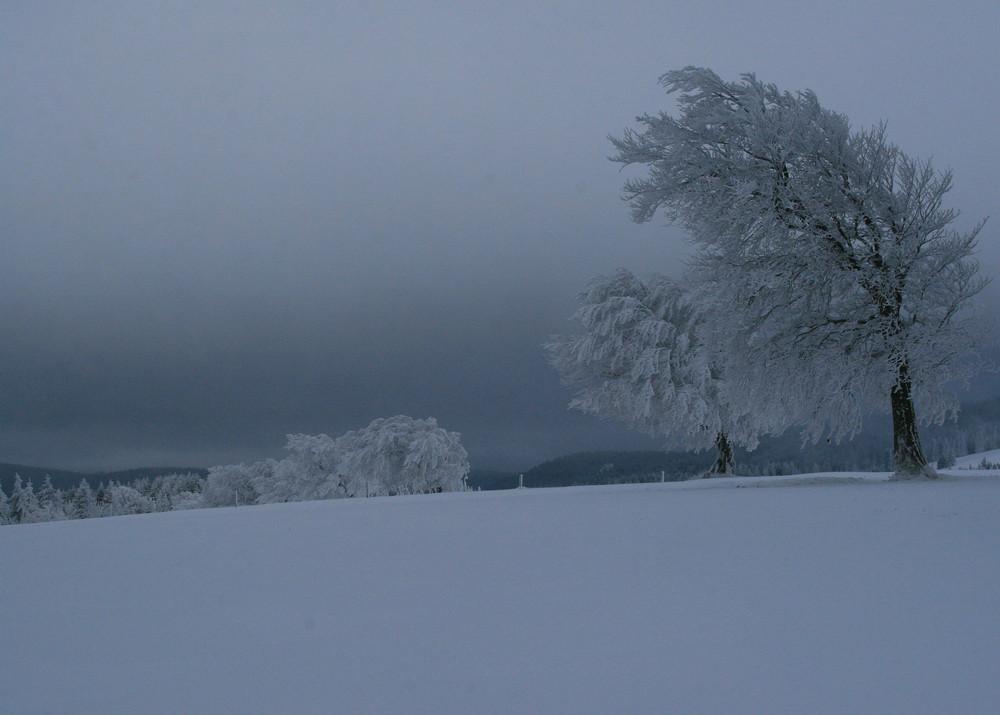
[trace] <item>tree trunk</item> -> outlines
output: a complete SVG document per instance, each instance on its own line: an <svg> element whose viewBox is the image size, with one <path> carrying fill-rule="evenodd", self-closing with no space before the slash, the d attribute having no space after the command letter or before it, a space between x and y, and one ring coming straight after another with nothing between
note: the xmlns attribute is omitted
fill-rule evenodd
<svg viewBox="0 0 1000 715"><path fill-rule="evenodd" d="M734 463L732 446L725 433L719 432L716 437L717 459L709 471L702 475L703 478L722 476L731 476Z"/></svg>
<svg viewBox="0 0 1000 715"><path fill-rule="evenodd" d="M893 455L895 472L892 479L909 479L922 476L929 478L937 478L938 474L928 463L921 447L912 395L912 386L908 364L905 359L898 364L895 384L890 391L894 446Z"/></svg>

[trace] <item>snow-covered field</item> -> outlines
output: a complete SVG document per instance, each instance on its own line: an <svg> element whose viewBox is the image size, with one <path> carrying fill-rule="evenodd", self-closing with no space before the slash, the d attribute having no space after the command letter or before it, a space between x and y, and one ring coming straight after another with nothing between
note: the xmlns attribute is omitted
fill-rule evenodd
<svg viewBox="0 0 1000 715"><path fill-rule="evenodd" d="M956 470L943 480L888 483L885 475L833 475L381 498L191 511L0 528L0 672L5 682L0 711L14 713L520 713L731 712L979 713L1000 709L1000 474Z"/></svg>

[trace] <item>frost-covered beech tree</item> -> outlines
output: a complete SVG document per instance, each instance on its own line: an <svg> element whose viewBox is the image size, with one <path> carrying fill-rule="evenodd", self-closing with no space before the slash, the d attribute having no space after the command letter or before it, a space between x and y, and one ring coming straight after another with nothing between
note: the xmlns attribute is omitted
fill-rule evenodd
<svg viewBox="0 0 1000 715"><path fill-rule="evenodd" d="M341 457L337 441L324 434L316 435L294 434L288 436L286 445L289 455L273 465L268 475L265 470L259 471L254 482L261 495L260 502L302 501L338 498L357 495L344 478L340 464Z"/></svg>
<svg viewBox="0 0 1000 715"><path fill-rule="evenodd" d="M259 493L254 485L255 465L239 464L210 466L202 494L203 505L207 507L238 506L257 503Z"/></svg>
<svg viewBox="0 0 1000 715"><path fill-rule="evenodd" d="M108 488L108 502L110 506L110 514L115 516L151 513L155 511L155 503L151 498L144 496L131 486L113 482Z"/></svg>
<svg viewBox="0 0 1000 715"><path fill-rule="evenodd" d="M341 468L345 477L359 493L375 493L398 494L462 490L469 470L468 456L460 441L460 434L439 428L434 418L416 419L401 415L393 417L375 420L363 429L346 433L336 441L342 457Z"/></svg>
<svg viewBox="0 0 1000 715"><path fill-rule="evenodd" d="M556 336L546 345L551 363L576 394L569 406L588 413L619 420L646 433L664 438L668 448L699 450L716 446L718 458L706 476L728 474L732 468L734 444L754 449L761 434L777 434L788 425L789 411L779 398L783 393L749 394L755 383L734 384L726 379L726 334L715 317L700 310L699 300L669 278L655 274L643 282L626 269L619 269L611 276L597 276L578 297L579 308L573 317L583 329L579 334Z"/></svg>
<svg viewBox="0 0 1000 715"><path fill-rule="evenodd" d="M812 395L806 436L851 436L860 428L861 404L869 397L888 406L893 419L895 468L898 476L934 475L921 448L917 419L941 421L958 406L942 389L986 330L965 310L983 284L972 256L979 227L962 234L950 227L958 213L942 203L953 182L950 172L936 172L929 162L910 158L887 140L883 126L853 132L846 117L822 107L813 92L787 93L745 74L739 82L725 82L709 69L689 68L664 74L660 82L670 92L678 92L679 115L640 116L641 131L626 130L622 138L613 138L618 163L646 165L649 174L627 182L624 189L636 221L647 221L659 212L685 226L697 248L699 273L719 303L739 313L747 365L757 370L759 352L797 378L803 395Z"/></svg>
<svg viewBox="0 0 1000 715"><path fill-rule="evenodd" d="M210 468L202 499L204 506L223 506L241 504L317 500L383 494L418 493L462 489L469 469L467 455L459 440L460 434L440 429L433 418L422 420L399 416L373 421L369 426L334 439L324 434L317 435L289 434L286 447L289 455L280 461L266 460L252 464L224 465Z"/></svg>

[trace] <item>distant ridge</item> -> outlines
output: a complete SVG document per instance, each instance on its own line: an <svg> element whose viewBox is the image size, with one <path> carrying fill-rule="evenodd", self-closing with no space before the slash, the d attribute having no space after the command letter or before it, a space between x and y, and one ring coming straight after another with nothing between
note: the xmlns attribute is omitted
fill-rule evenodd
<svg viewBox="0 0 1000 715"><path fill-rule="evenodd" d="M650 451L596 451L572 454L545 462L524 472L524 486L529 487L545 487L589 485L658 481L662 478L667 481L677 481L688 478L706 469L711 464L711 457L705 453Z"/></svg>

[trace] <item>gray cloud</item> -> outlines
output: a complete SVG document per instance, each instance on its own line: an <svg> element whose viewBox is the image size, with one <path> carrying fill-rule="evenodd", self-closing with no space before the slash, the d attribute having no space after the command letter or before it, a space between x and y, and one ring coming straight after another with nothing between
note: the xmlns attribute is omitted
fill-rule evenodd
<svg viewBox="0 0 1000 715"><path fill-rule="evenodd" d="M967 225L995 211L1000 149L989 124L996 111L995 7L983 1L945 12L935 4L850 3L829 11L773 2L765 12L727 3L641 3L628 10L600 2L546 7L525 3L493 8L446 2L409 8L377 3L202 5L180 3L35 7L11 3L0 9L0 302L0 394L0 460L67 466L118 466L158 462L195 464L276 454L287 431L338 433L390 414L435 415L445 427L461 431L475 463L513 467L576 449L656 444L615 426L564 411L568 395L545 364L540 345L549 334L565 330L575 294L593 274L624 265L639 271L680 271L686 247L676 228L632 225L618 197L623 176L608 160L607 133L619 133L636 114L670 107L654 80L665 69L701 63L729 76L749 70L790 89L810 87L861 126L888 118L891 137L912 154L931 155L956 171L953 199ZM981 260L995 274L1000 251L991 225L982 236Z"/></svg>

